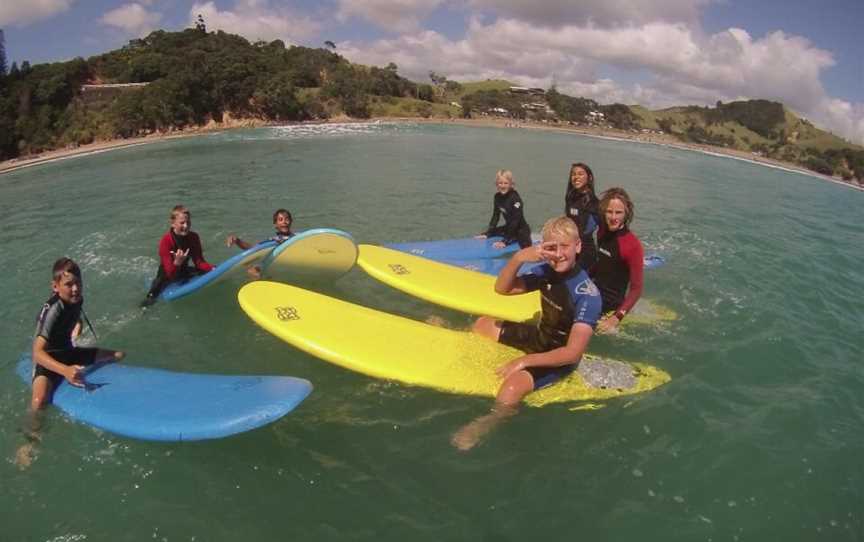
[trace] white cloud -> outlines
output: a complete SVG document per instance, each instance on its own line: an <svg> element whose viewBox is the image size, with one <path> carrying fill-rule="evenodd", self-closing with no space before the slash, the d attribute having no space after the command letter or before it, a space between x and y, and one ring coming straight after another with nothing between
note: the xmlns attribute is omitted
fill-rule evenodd
<svg viewBox="0 0 864 542"><path fill-rule="evenodd" d="M236 0L232 9L220 11L213 1L194 4L190 10L190 24L194 24L199 14L203 16L208 30L221 30L242 35L250 41L282 39L287 45L317 35L322 25L309 17L292 11L285 7L271 6L269 0Z"/></svg>
<svg viewBox="0 0 864 542"><path fill-rule="evenodd" d="M0 27L8 25L24 26L35 21L53 16L70 8L75 0L3 0L0 4Z"/></svg>
<svg viewBox="0 0 864 542"><path fill-rule="evenodd" d="M642 24L661 21L668 22L684 22L694 24L698 22L701 9L714 0L579 0L544 0L529 2L522 0L467 0L468 5L504 18L512 18L546 26L561 26L571 24L588 25L604 27L622 25Z"/></svg>
<svg viewBox="0 0 864 542"><path fill-rule="evenodd" d="M340 52L353 61L377 65L396 62L402 74L424 81L430 69L457 80L480 80L488 78L505 78L520 84L548 87L553 77L562 91L591 98L602 102L638 103L651 107L692 104L705 105L738 99L759 98L780 101L821 125L857 142L864 142L864 104L852 104L829 97L820 80L821 72L835 64L833 56L803 38L776 31L756 40L744 30L733 28L709 36L681 22L657 22L601 28L592 24L545 27L519 20L499 18L487 24L474 17L464 38L453 40L432 31L419 32L370 43L340 43ZM640 83L623 85L601 75L606 65L622 73L631 73Z"/></svg>
<svg viewBox="0 0 864 542"><path fill-rule="evenodd" d="M144 35L157 28L161 19L161 14L157 12L149 12L140 3L130 3L114 9L107 12L100 18L100 22L104 24L122 29L128 33L138 36Z"/></svg>
<svg viewBox="0 0 864 542"><path fill-rule="evenodd" d="M364 19L382 28L399 31L413 31L419 29L420 21L446 1L444 0L338 0L338 6L337 17L343 21L353 17Z"/></svg>

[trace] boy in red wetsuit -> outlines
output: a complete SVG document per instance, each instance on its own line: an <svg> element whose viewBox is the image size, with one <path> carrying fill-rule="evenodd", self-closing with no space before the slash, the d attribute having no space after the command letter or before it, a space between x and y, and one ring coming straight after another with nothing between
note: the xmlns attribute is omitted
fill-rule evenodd
<svg viewBox="0 0 864 542"><path fill-rule="evenodd" d="M160 240L158 251L160 259L160 267L142 306L153 304L161 291L170 283L176 281L186 281L193 277L211 271L214 267L204 259L203 250L200 239L197 233L191 230L191 214L187 207L178 204L172 210L170 216L170 228Z"/></svg>

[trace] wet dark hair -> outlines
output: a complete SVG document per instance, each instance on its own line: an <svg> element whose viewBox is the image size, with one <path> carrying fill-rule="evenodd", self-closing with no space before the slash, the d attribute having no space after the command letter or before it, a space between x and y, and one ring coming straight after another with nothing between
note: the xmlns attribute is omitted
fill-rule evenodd
<svg viewBox="0 0 864 542"><path fill-rule="evenodd" d="M613 199L618 199L624 204L626 213L625 212L624 226L629 226L635 216L635 210L634 205L628 193L623 188L617 187L607 189L602 195L599 204L601 215L601 219L605 220L605 213L609 203Z"/></svg>
<svg viewBox="0 0 864 542"><path fill-rule="evenodd" d="M61 280L64 274L69 273L81 280L81 270L77 263L67 257L62 257L55 261L52 271L53 279L55 282Z"/></svg>
<svg viewBox="0 0 864 542"><path fill-rule="evenodd" d="M587 173L588 179L587 184L591 198L593 199L597 199L595 188L593 171L591 169L587 164L581 162L577 163L573 163L568 172L565 195L565 199L568 200L574 196L575 189L572 185L571 180L572 173L574 168L578 167L582 169Z"/></svg>
<svg viewBox="0 0 864 542"><path fill-rule="evenodd" d="M289 220L293 225L293 218L291 214L287 209L281 208L275 211L273 215L273 222L274 224L277 220L278 216L281 214L287 215L287 216Z"/></svg>

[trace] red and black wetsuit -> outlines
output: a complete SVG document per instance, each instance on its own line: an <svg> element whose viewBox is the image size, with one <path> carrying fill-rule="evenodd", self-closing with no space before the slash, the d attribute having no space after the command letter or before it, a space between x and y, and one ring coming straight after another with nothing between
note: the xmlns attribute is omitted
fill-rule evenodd
<svg viewBox="0 0 864 542"><path fill-rule="evenodd" d="M640 241L626 226L614 232L609 232L603 223L598 230L598 261L589 273L601 293L603 301L603 312L620 311L619 319L633 308L641 295L643 287L643 248Z"/></svg>
<svg viewBox="0 0 864 542"><path fill-rule="evenodd" d="M568 185L568 189L565 199L565 215L576 223L578 227L582 246L579 258L579 265L584 269L590 269L596 262L596 244L594 238L594 233L597 229L599 222L599 200L590 192L579 192Z"/></svg>
<svg viewBox="0 0 864 542"><path fill-rule="evenodd" d="M516 190L511 189L505 194L495 192L493 203L493 214L486 232L486 236L502 236L506 245L517 241L522 249L531 245L531 230L524 217L524 206L520 196ZM499 219L502 215L504 220L504 226L497 226Z"/></svg>
<svg viewBox="0 0 864 542"><path fill-rule="evenodd" d="M190 231L184 236L178 236L170 229L160 240L158 251L160 259L160 267L151 287L148 297L155 297L162 291L167 284L176 280L187 280L192 277L212 270L214 266L207 262L204 258L200 239L197 233ZM189 250L189 254L183 265L179 267L174 265L174 252L179 249L184 251ZM190 266L191 261L194 267Z"/></svg>

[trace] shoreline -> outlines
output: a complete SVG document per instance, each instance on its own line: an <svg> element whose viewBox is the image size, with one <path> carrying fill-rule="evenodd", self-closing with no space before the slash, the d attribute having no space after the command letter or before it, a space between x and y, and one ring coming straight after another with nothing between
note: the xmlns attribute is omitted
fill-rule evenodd
<svg viewBox="0 0 864 542"><path fill-rule="evenodd" d="M136 138L102 141L76 147L48 151L32 157L17 158L0 162L0 175L39 165L77 157L87 156L115 150L168 140L186 138L236 129L281 126L321 125L349 123L389 122L475 126L553 131L615 141L622 141L667 147L725 158L729 158L804 175L864 192L864 186L853 184L836 177L824 175L791 163L753 155L746 151L682 142L666 135L660 136L656 134L647 135L602 128L553 125L535 122L492 118L478 119L455 119L400 117L376 117L368 119L353 119L345 116L321 121L280 123L250 119L241 119L220 123L213 122L203 125L168 133L156 133Z"/></svg>

